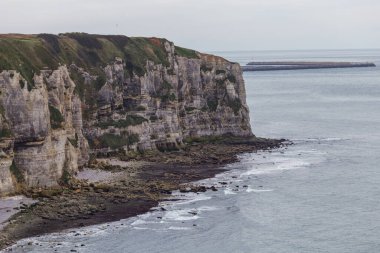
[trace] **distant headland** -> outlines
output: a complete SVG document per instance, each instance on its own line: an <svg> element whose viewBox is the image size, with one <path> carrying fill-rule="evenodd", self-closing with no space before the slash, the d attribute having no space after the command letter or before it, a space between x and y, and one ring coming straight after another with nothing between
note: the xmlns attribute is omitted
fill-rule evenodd
<svg viewBox="0 0 380 253"><path fill-rule="evenodd" d="M289 61L270 61L268 62L249 62L246 66L242 66L242 71L265 71L288 70L312 69L339 68L344 68L367 67L376 67L375 63L367 62L319 62Z"/></svg>

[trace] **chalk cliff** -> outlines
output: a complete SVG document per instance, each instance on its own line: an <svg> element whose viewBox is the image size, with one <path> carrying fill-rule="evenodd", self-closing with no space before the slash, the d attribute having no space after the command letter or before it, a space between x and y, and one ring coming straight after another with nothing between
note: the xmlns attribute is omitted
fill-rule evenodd
<svg viewBox="0 0 380 253"><path fill-rule="evenodd" d="M102 154L114 152L142 152L153 149L162 151L180 149L189 139L207 136L231 135L238 136L252 136L244 84L240 66L219 57L177 47L171 42L164 39L150 38L131 38L123 36L111 36L72 33L57 35L0 35L0 195L12 193L23 188L53 186L64 180L65 176L76 171L87 163L90 154Z"/></svg>

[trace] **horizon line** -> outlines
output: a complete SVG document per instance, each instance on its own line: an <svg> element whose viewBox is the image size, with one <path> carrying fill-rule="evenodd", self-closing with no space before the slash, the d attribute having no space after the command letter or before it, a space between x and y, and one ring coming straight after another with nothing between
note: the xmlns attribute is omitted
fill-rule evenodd
<svg viewBox="0 0 380 253"><path fill-rule="evenodd" d="M267 52L286 51L340 51L357 50L355 51L364 50L380 50L380 48L348 48L338 49L334 48L322 49L317 49L313 48L315 49L254 49L232 50L202 50L202 51L211 53L226 52Z"/></svg>

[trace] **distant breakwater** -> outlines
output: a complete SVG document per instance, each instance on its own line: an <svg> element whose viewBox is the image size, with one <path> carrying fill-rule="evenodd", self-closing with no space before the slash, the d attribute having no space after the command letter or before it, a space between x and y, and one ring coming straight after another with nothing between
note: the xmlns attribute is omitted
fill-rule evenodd
<svg viewBox="0 0 380 253"><path fill-rule="evenodd" d="M269 62L249 62L246 66L242 66L242 71L265 71L288 70L312 69L343 68L369 67L376 67L375 63L367 62L308 62L296 61L292 62L290 61L271 61Z"/></svg>

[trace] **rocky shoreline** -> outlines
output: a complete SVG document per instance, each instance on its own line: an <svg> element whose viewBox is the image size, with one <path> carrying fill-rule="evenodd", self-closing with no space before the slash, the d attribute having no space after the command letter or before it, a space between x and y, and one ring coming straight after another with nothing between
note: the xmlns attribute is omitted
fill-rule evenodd
<svg viewBox="0 0 380 253"><path fill-rule="evenodd" d="M23 206L19 213L13 216L6 227L0 233L0 249L3 249L21 239L59 231L120 220L146 212L153 207L157 205L159 201L167 199L173 190L199 192L218 189L212 187L208 188L190 183L192 182L211 177L223 171L223 165L239 161L237 154L277 148L285 144L285 140L277 140L252 137L253 138L231 138L203 139L193 140L181 150L166 152L155 151L131 155L113 154L113 157L107 157L100 159L92 159L89 164L90 169L100 169L112 174L117 173L116 177L95 181L73 178L68 178L68 184L60 187L29 190L23 193L39 201L29 206Z"/></svg>

